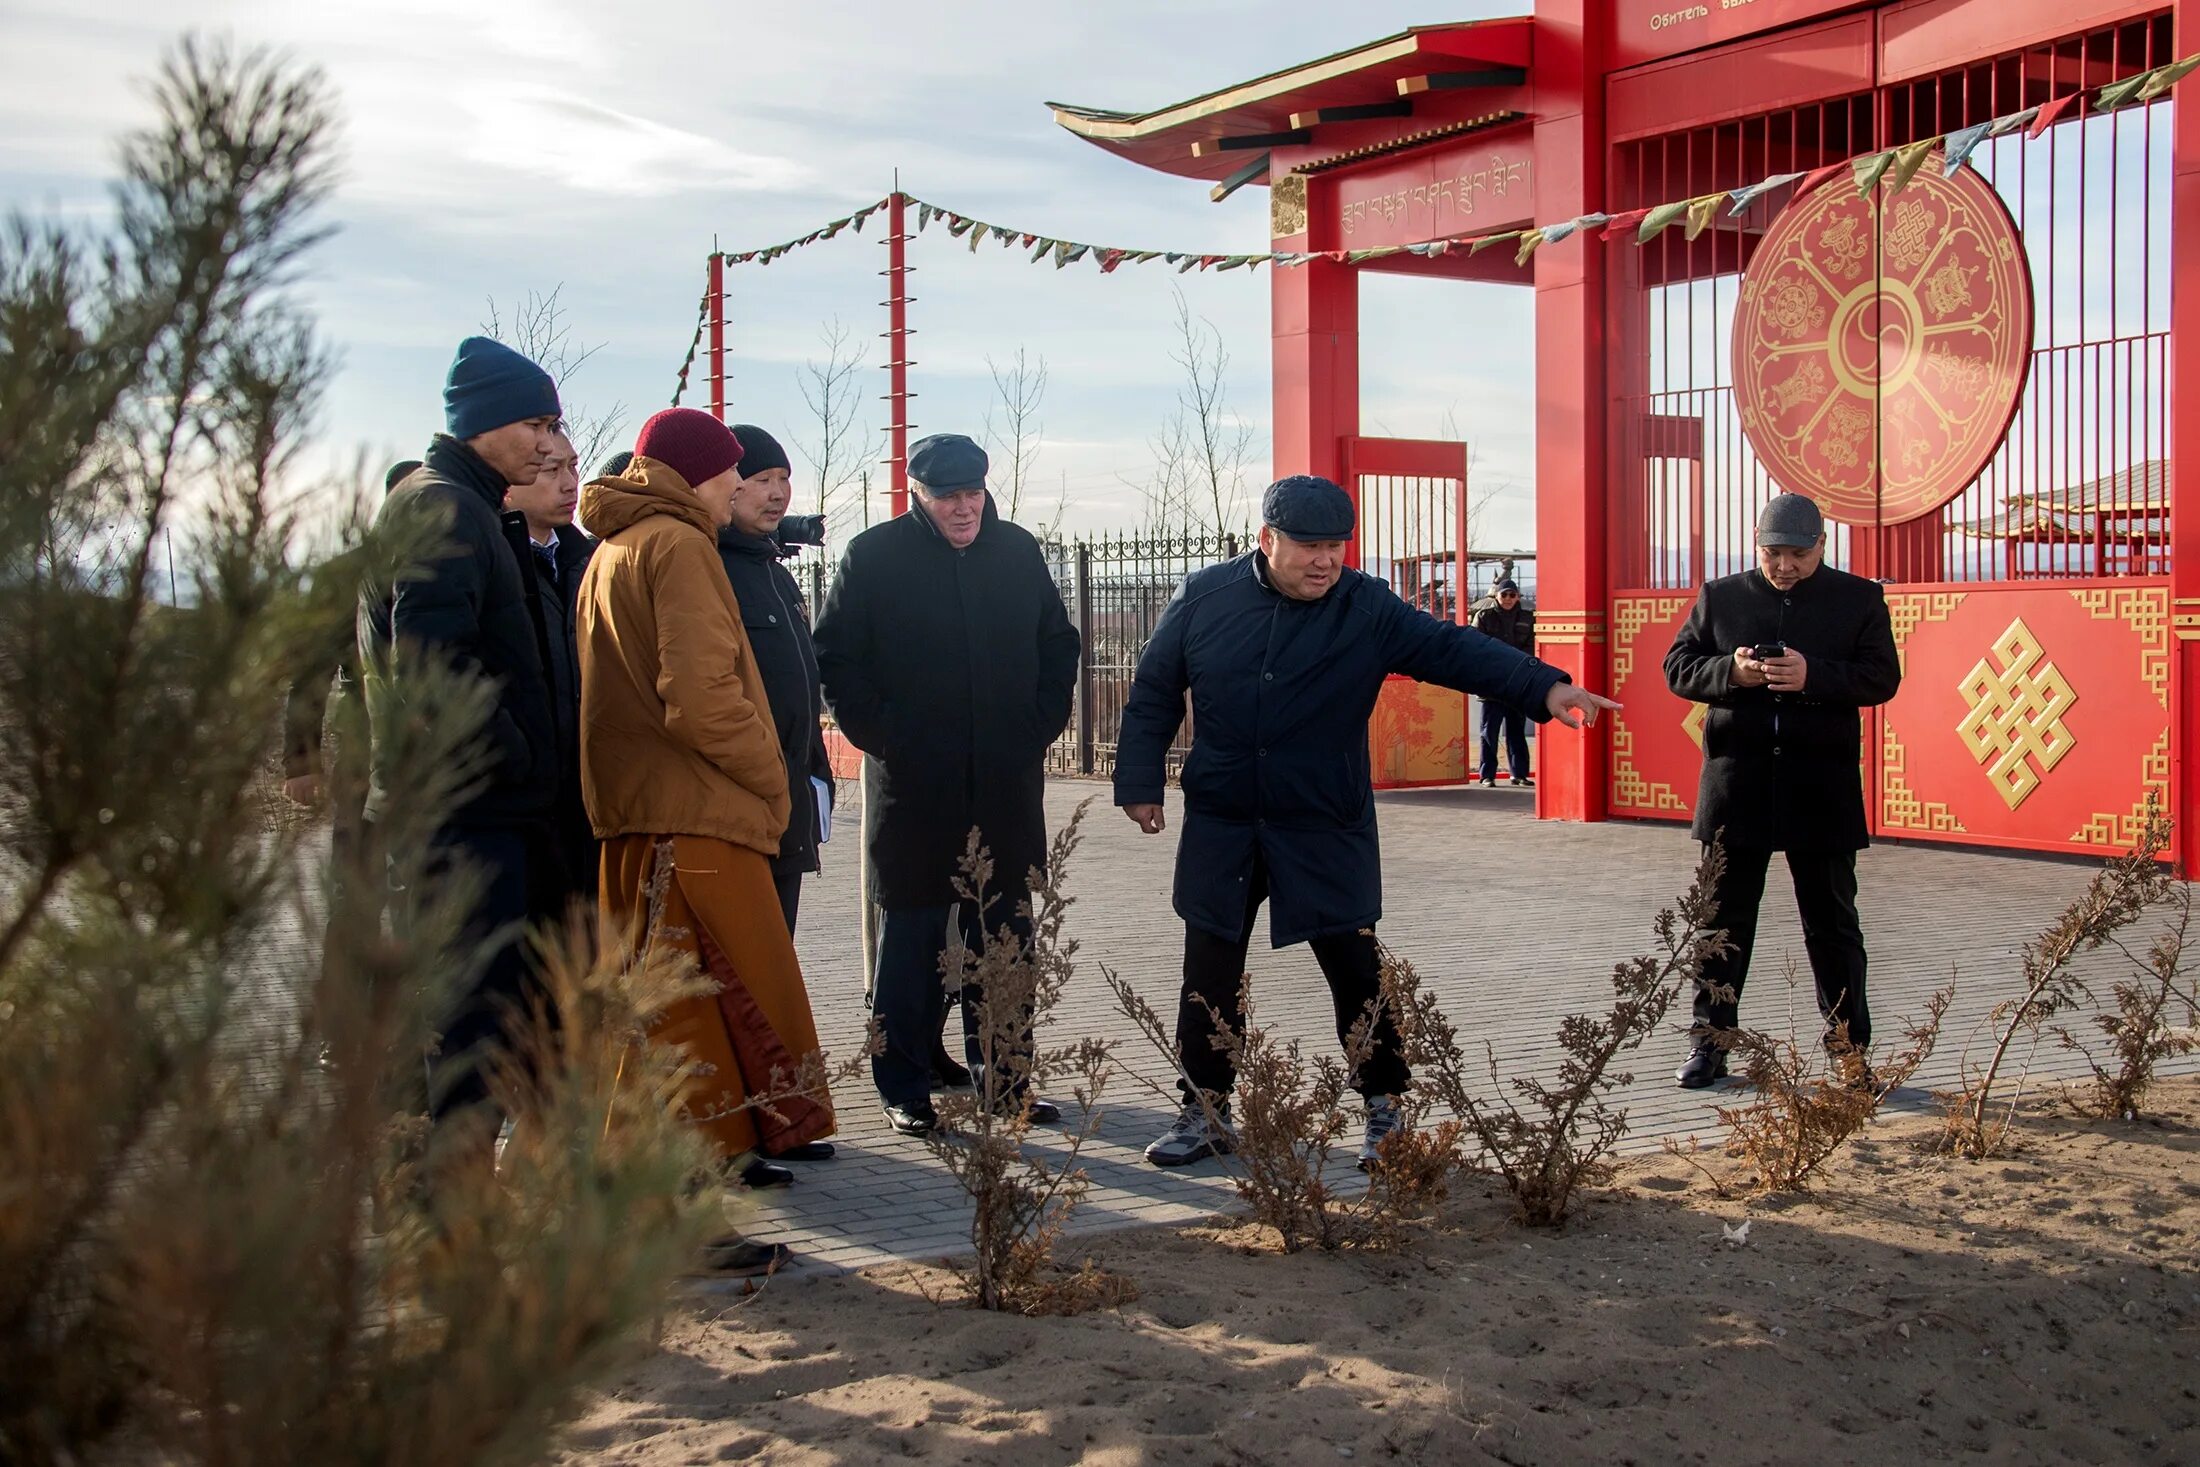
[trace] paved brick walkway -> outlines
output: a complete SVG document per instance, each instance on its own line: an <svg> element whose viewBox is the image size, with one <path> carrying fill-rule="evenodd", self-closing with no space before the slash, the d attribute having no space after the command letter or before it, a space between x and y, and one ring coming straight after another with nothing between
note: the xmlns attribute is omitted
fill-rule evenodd
<svg viewBox="0 0 2200 1467"><path fill-rule="evenodd" d="M1525 792L1462 790L1402 793L1381 797L1388 943L1415 963L1469 1043L1490 1042L1506 1075L1556 1064L1553 1030L1562 1014L1606 1006L1611 965L1648 948L1652 916L1688 882L1697 852L1679 826L1615 823L1592 826L1535 822ZM1134 1037L1101 979L1102 964L1126 976L1162 1013L1173 1015L1182 933L1168 906L1178 808L1172 791L1170 833L1145 838L1107 803L1104 785L1058 781L1049 791L1056 821L1096 794L1070 880L1080 968L1057 1018L1058 1035L1118 1037L1123 1071L1110 1085L1099 1135L1085 1153L1094 1186L1076 1225L1081 1230L1206 1217L1231 1200L1223 1162L1164 1172L1143 1164L1141 1148L1167 1125L1174 1108L1134 1079L1167 1080L1168 1064ZM1860 860L1861 903L1872 953L1872 1004L1881 1039L1896 1035L1932 989L1955 975L1959 993L1940 1052L1918 1082L1927 1088L1946 1081L1987 1010L2013 992L2019 947L2078 893L2093 869L2085 864L1918 846L1873 848ZM967 1236L964 1198L924 1146L887 1130L867 1084L840 1092L840 1158L799 1168L799 1184L780 1193L729 1193L729 1216L747 1231L793 1244L811 1269L852 1267L956 1252ZM836 840L804 894L798 945L826 1048L844 1054L860 1044L863 1022L853 846ZM1686 1046L1678 1033L1645 1047L1628 1098L1632 1149L1655 1148L1666 1135L1715 1135L1714 1092L1682 1093L1669 1080ZM1336 1046L1326 989L1306 949L1268 950L1264 924L1254 950L1255 995L1263 1021L1324 1051ZM1797 920L1774 867L1744 1017L1769 1028L1791 1001L1782 970L1790 954L1802 974L1792 998L1802 1025L1816 1022ZM2034 1075L2083 1073L2082 1062L2047 1042L2035 1058ZM860 827L852 803L835 823L851 834Z"/></svg>

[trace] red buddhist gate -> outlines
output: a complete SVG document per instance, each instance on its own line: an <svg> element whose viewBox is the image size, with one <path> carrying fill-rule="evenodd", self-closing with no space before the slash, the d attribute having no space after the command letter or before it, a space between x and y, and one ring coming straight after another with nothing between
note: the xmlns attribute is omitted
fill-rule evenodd
<svg viewBox="0 0 2200 1467"><path fill-rule="evenodd" d="M2200 49L2200 0L1751 0L1537 0L1533 17L1420 29L1153 114L1057 109L1064 126L1136 162L1233 187L1268 182L1275 248L1321 256L1274 274L1275 469L1353 479L1359 414L1357 274L1365 269L1510 282L1534 288L1541 651L1629 705L1603 736L1544 741L1538 811L1550 818L1686 818L1697 780L1701 712L1666 693L1658 664L1700 580L1747 567L1755 510L1781 485L1808 489L1839 511L1833 561L1888 582L1906 684L1869 726L1865 764L1879 834L2052 851L2126 845L2151 798L2186 822L2200 813L2200 783L2189 775L2190 642L2200 636L2199 519L2200 473L2171 454L2183 346L2182 398L2200 410L2200 290L2190 289L2200 234L2200 106L2179 110L2169 94L2095 118L2071 101ZM1793 178L1643 244L1587 227L1516 262L1513 248L1363 258L1354 251L1654 207L1836 165L2042 105L2043 124L1985 140L1952 175L1932 157L1906 187L1861 200L1849 173Z"/></svg>

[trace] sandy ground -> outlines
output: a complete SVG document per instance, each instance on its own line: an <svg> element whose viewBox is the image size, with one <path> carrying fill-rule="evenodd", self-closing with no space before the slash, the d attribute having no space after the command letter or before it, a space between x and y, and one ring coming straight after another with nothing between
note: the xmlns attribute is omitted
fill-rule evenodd
<svg viewBox="0 0 2200 1467"><path fill-rule="evenodd" d="M1722 1198L1682 1161L1637 1162L1560 1233L1525 1232L1479 1183L1456 1196L1434 1233L1403 1255L1280 1256L1249 1228L1150 1229L1079 1241L1072 1251L1137 1282L1137 1303L1073 1319L1008 1319L928 1299L950 1285L940 1271L896 1266L817 1282L775 1281L752 1299L713 1298L668 1323L658 1349L633 1365L569 1432L564 1463L1096 1463L1332 1464L1340 1461L1539 1464L1984 1462L2194 1464L2200 1455L2200 1079L2165 1085L2153 1120L2134 1127L2045 1112L2026 1118L2017 1155L1981 1165L1920 1154L1921 1119L1885 1119L1835 1164L1820 1191L1802 1200Z"/></svg>

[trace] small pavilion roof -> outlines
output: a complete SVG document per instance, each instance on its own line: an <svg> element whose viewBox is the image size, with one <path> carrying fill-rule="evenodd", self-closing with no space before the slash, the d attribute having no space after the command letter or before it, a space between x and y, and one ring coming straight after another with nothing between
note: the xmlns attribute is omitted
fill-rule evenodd
<svg viewBox="0 0 2200 1467"><path fill-rule="evenodd" d="M1389 116L1413 118L1421 96L1467 87L1517 87L1525 83L1533 21L1523 16L1410 28L1381 40L1148 112L1126 112L1062 103L1048 103L1061 127L1131 162L1183 177L1219 181L1239 172L1266 147L1308 143L1321 124Z"/></svg>

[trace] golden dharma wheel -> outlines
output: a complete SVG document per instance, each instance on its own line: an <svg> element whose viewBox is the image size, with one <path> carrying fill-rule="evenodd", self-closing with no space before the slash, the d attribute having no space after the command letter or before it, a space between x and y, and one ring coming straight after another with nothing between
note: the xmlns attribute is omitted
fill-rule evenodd
<svg viewBox="0 0 2200 1467"><path fill-rule="evenodd" d="M1896 524L1933 512L1963 491L1989 463L2010 428L2024 389L2032 344L2034 302L2030 272L2018 230L1999 194L1967 165L1948 178L1936 152L1899 194L1876 188L1861 198L1845 179L1823 185L1791 202L1776 218L1745 272L1732 343L1736 400L1750 444L1781 488L1811 496L1831 518L1856 525Z"/></svg>

